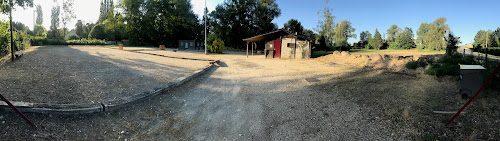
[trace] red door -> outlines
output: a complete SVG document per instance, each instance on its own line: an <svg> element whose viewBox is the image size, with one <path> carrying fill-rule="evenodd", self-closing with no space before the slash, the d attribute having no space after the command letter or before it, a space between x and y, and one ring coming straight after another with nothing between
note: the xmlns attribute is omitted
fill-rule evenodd
<svg viewBox="0 0 500 141"><path fill-rule="evenodd" d="M280 58L281 50L281 41L279 38L278 40L274 40L274 50L275 48L274 54L274 58Z"/></svg>

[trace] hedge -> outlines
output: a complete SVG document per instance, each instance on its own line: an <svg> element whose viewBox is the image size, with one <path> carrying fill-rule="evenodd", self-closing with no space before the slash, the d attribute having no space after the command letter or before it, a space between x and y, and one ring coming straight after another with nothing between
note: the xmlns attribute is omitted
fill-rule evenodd
<svg viewBox="0 0 500 141"><path fill-rule="evenodd" d="M48 39L45 37L34 37L33 39L32 37L31 43L34 45L106 45L106 43L104 40L94 39L86 39L86 38L78 40L70 40L66 41L62 40ZM40 44L41 43L43 44Z"/></svg>

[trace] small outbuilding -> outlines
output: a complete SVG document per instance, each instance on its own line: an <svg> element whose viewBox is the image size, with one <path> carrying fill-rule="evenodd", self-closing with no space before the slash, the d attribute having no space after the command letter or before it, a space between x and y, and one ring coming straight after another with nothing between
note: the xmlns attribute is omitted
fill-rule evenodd
<svg viewBox="0 0 500 141"><path fill-rule="evenodd" d="M185 49L197 50L202 49L204 47L204 43L200 41L192 40L179 40L179 43L178 50L187 50Z"/></svg>
<svg viewBox="0 0 500 141"><path fill-rule="evenodd" d="M247 43L247 56L248 58L249 44L251 45L252 56L254 48L257 48L257 42L264 42L265 46L264 53L266 58L274 58L297 59L306 59L310 58L311 54L311 44L308 40L303 37L293 34L289 32L285 29L281 29L264 34L259 35L242 40Z"/></svg>

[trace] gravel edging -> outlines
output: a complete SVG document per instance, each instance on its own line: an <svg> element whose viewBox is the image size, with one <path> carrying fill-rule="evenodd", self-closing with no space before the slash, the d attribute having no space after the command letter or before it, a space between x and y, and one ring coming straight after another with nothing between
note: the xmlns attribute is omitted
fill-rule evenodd
<svg viewBox="0 0 500 141"><path fill-rule="evenodd" d="M55 114L71 115L88 114L102 112L108 112L116 110L125 107L129 106L155 96L163 92L167 92L172 89L204 73L208 70L213 67L215 63L219 62L219 60L215 60L210 62L210 64L200 69L189 75L178 78L172 82L168 83L165 87L161 88L156 88L152 90L130 96L125 97L118 99L105 101L98 103L72 104L58 104L36 103L23 102L11 101L11 102L19 111L32 113ZM4 101L0 101L0 111L7 111L14 112Z"/></svg>

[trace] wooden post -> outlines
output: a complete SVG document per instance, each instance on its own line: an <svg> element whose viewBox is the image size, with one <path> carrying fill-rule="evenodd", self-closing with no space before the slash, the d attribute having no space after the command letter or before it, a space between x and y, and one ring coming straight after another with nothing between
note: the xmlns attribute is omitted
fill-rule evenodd
<svg viewBox="0 0 500 141"><path fill-rule="evenodd" d="M247 42L247 49L246 47L247 59L248 57L248 40Z"/></svg>
<svg viewBox="0 0 500 141"><path fill-rule="evenodd" d="M257 48L257 44L255 42L255 51L258 51L256 50Z"/></svg>
<svg viewBox="0 0 500 141"><path fill-rule="evenodd" d="M252 50L252 56L254 56L254 46L255 42L251 44L253 45L250 47L252 47L251 52Z"/></svg>

